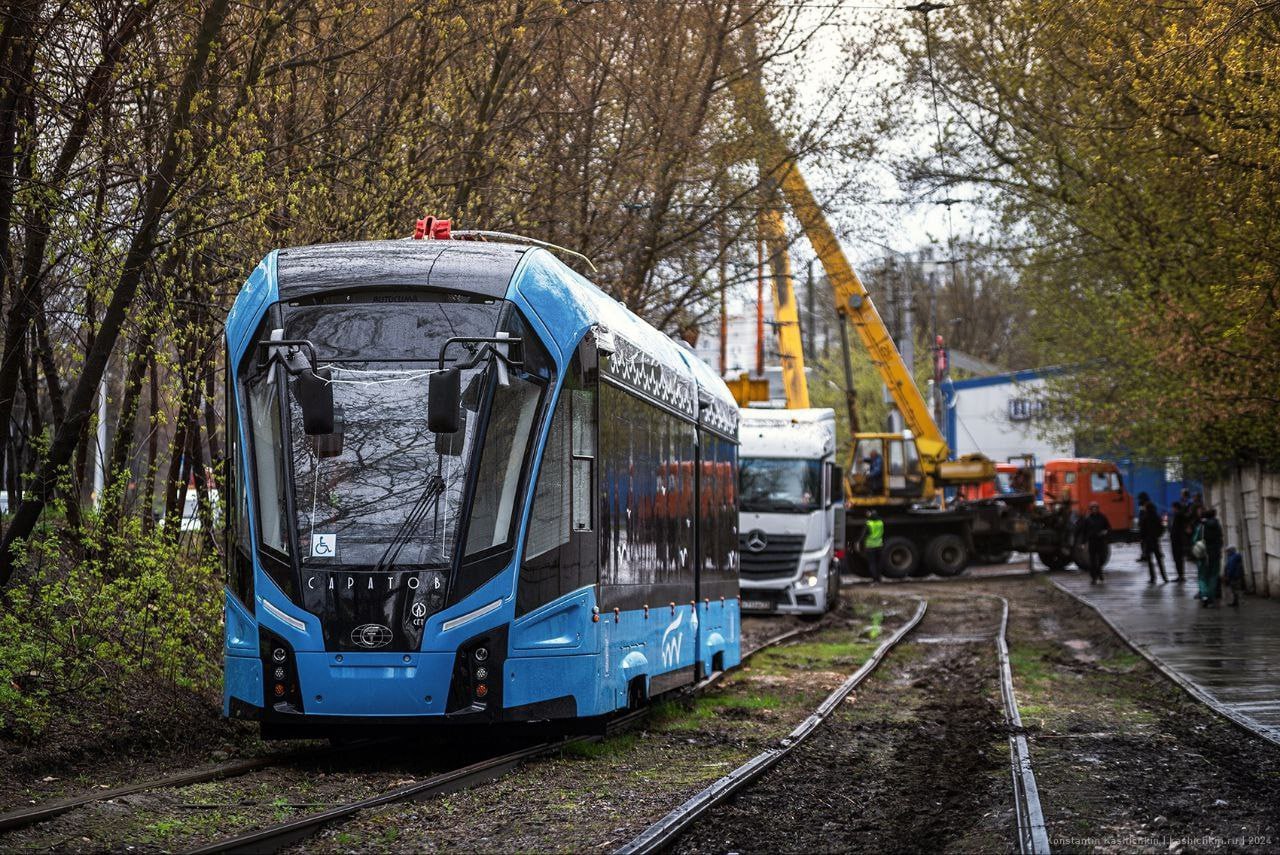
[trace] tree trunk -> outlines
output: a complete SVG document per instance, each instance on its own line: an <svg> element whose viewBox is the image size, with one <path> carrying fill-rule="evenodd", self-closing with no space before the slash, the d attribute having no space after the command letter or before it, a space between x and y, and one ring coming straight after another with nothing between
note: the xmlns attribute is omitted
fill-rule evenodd
<svg viewBox="0 0 1280 855"><path fill-rule="evenodd" d="M168 206L173 185L182 156L181 137L189 132L192 106L205 74L215 40L221 32L230 0L212 0L205 12L183 75L172 117L168 125L164 154L155 172L149 177L138 228L131 241L118 281L100 325L99 332L86 358L82 372L68 401L67 418L59 427L37 476L32 496L21 503L12 523L0 541L0 587L7 585L14 572L14 544L31 536L59 474L70 461L79 438L86 428L93 398L137 292L141 278L155 251L157 233L161 219ZM0 387L0 408L5 408L2 391Z"/></svg>

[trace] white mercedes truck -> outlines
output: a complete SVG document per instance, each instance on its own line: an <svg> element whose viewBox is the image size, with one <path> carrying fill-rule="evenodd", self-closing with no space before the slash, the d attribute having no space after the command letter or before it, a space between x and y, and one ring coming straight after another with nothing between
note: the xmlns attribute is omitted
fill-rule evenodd
<svg viewBox="0 0 1280 855"><path fill-rule="evenodd" d="M844 540L843 476L835 462L836 423L833 409L747 409L741 409L739 460L739 550L741 611L821 616L837 602Z"/></svg>

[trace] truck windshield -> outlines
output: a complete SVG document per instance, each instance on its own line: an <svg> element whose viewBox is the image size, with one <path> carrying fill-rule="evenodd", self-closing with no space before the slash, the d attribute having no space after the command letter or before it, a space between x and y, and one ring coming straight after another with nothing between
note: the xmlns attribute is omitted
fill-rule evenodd
<svg viewBox="0 0 1280 855"><path fill-rule="evenodd" d="M741 458L739 471L740 491L740 509L744 511L763 512L808 513L818 509L821 502L821 460L762 458Z"/></svg>
<svg viewBox="0 0 1280 855"><path fill-rule="evenodd" d="M519 483L543 387L542 380L514 370L500 371L492 357L462 372L461 429L455 434L437 436L427 429L428 384L442 343L451 336L492 336L498 324L498 307L488 304L413 303L306 306L285 311L285 338L310 340L317 350L318 368L329 368L340 438L305 436L301 408L291 388L283 397L288 434L285 460L293 492L293 525L298 563L305 569L421 569L449 567L460 547L460 527L470 518L467 554L506 544L510 538ZM263 389L295 384L279 366L249 381L250 399L273 396ZM283 531L288 507L284 501L261 500L264 533ZM469 355L465 346L452 346L446 363ZM288 543L278 534L274 545L283 552ZM271 449L259 446L254 453L264 459ZM275 488L260 478L259 490Z"/></svg>

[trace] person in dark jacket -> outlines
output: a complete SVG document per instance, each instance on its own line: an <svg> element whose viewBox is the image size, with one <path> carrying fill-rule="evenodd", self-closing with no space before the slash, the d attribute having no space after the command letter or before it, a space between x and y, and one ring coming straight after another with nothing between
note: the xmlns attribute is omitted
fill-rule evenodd
<svg viewBox="0 0 1280 855"><path fill-rule="evenodd" d="M1090 502L1089 512L1080 522L1080 535L1087 548L1091 581L1092 585L1102 582L1105 565L1108 556L1111 527L1105 515L1101 514L1098 502Z"/></svg>
<svg viewBox="0 0 1280 855"><path fill-rule="evenodd" d="M1192 541L1193 549L1198 565L1199 597L1204 607L1216 605L1221 595L1220 577L1223 542L1223 531L1215 508L1206 508ZM1196 550L1197 545L1202 545L1204 549Z"/></svg>
<svg viewBox="0 0 1280 855"><path fill-rule="evenodd" d="M1183 502L1178 501L1173 503L1169 526L1169 535L1173 562L1176 572L1176 582L1181 583L1185 581L1185 569L1186 555L1190 544L1189 515Z"/></svg>
<svg viewBox="0 0 1280 855"><path fill-rule="evenodd" d="M1150 500L1149 494L1144 491L1138 493L1136 502L1138 514L1140 554L1138 559L1138 563L1143 564L1149 564L1149 554L1147 548L1147 540L1141 536L1141 522L1143 513Z"/></svg>
<svg viewBox="0 0 1280 855"><path fill-rule="evenodd" d="M1242 556L1234 546L1228 546L1225 552L1226 558L1224 568L1225 583L1232 594L1231 607L1239 607L1239 593L1244 587L1244 570Z"/></svg>
<svg viewBox="0 0 1280 855"><path fill-rule="evenodd" d="M1161 543L1161 539L1164 529L1164 524L1160 514L1154 503L1149 500L1141 507L1138 519L1139 536L1141 541L1142 549L1146 556L1146 562L1149 573L1149 585L1156 582L1156 568L1158 565L1161 581L1165 583L1169 581L1166 574Z"/></svg>

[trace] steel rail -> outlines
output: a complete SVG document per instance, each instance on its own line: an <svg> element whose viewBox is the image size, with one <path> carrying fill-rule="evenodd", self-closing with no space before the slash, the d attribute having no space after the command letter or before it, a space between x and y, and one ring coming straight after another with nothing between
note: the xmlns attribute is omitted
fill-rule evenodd
<svg viewBox="0 0 1280 855"><path fill-rule="evenodd" d="M1027 742L1015 696L1007 640L1009 606L1007 598L988 594L1002 603L1000 627L996 640L1000 672L1001 689L1006 721L1009 731L1011 774L1015 799L1015 812L1018 836L1019 850L1024 855L1050 855L1049 840Z"/></svg>
<svg viewBox="0 0 1280 855"><path fill-rule="evenodd" d="M877 647L870 658L825 699L818 708L775 746L765 750L701 791L650 826L633 839L615 851L616 855L656 852L666 847L704 813L758 778L804 741L875 669L888 652L923 620L928 601L921 599L913 616Z"/></svg>
<svg viewBox="0 0 1280 855"><path fill-rule="evenodd" d="M28 808L0 814L0 832L7 832L49 820L82 806L154 789L177 787L236 777L261 769L298 761L321 758L383 743L387 740L363 741L337 746L310 747L267 756L230 761L207 767L196 769L50 801Z"/></svg>
<svg viewBox="0 0 1280 855"><path fill-rule="evenodd" d="M944 584L960 582L981 582L994 579L1031 578L1047 575L1054 571L1044 568L1029 570L1024 568L1018 569L1008 569L980 575L970 575L963 571L953 576L938 576L931 574L927 576L910 576L897 579L883 577L881 584L895 583L900 584ZM871 584L871 580L867 577L849 574L842 577L842 586Z"/></svg>
<svg viewBox="0 0 1280 855"><path fill-rule="evenodd" d="M599 735L585 735L552 742L542 743L432 776L424 780L383 793L379 795L234 836L188 850L189 855L205 853L273 853L310 837L330 823L346 819L362 811L396 802L420 800L452 792L497 778L528 760L574 744L599 740ZM610 733L647 715L647 709L638 709L609 722Z"/></svg>
<svg viewBox="0 0 1280 855"><path fill-rule="evenodd" d="M1273 744L1280 745L1280 729L1270 728L1231 708L1207 693L1200 686L1177 671L1144 646L1139 644L1099 607L1084 597L1070 590L1056 580L1050 580L1057 589L1093 611L1128 647L1144 658L1165 677L1181 688L1193 698L1242 729Z"/></svg>
<svg viewBox="0 0 1280 855"><path fill-rule="evenodd" d="M339 746L309 747L267 756L230 761L199 769L195 769L49 801L27 808L0 814L0 833L12 831L47 821L83 806L151 790L180 787L237 777L266 768L304 760L320 759L383 743L389 740L362 740ZM810 627L801 627L770 638L741 656L742 663L760 651L792 639L822 629L821 623ZM729 672L721 670L713 673L691 688L697 691L713 684Z"/></svg>
<svg viewBox="0 0 1280 855"><path fill-rule="evenodd" d="M599 740L601 735L589 734L539 744L443 773L361 801L335 806L326 810L227 838L189 850L190 855L208 855L212 853L252 853L275 852L312 836L326 825L347 819L361 811L396 802L421 800L459 790L497 778L530 759L564 749L570 745ZM689 692L696 692L713 684L761 651L793 639L826 628L819 624L808 627L800 627L769 638L742 655L739 664L733 668L715 672L689 688ZM623 714L607 723L605 737L647 716L648 707Z"/></svg>

